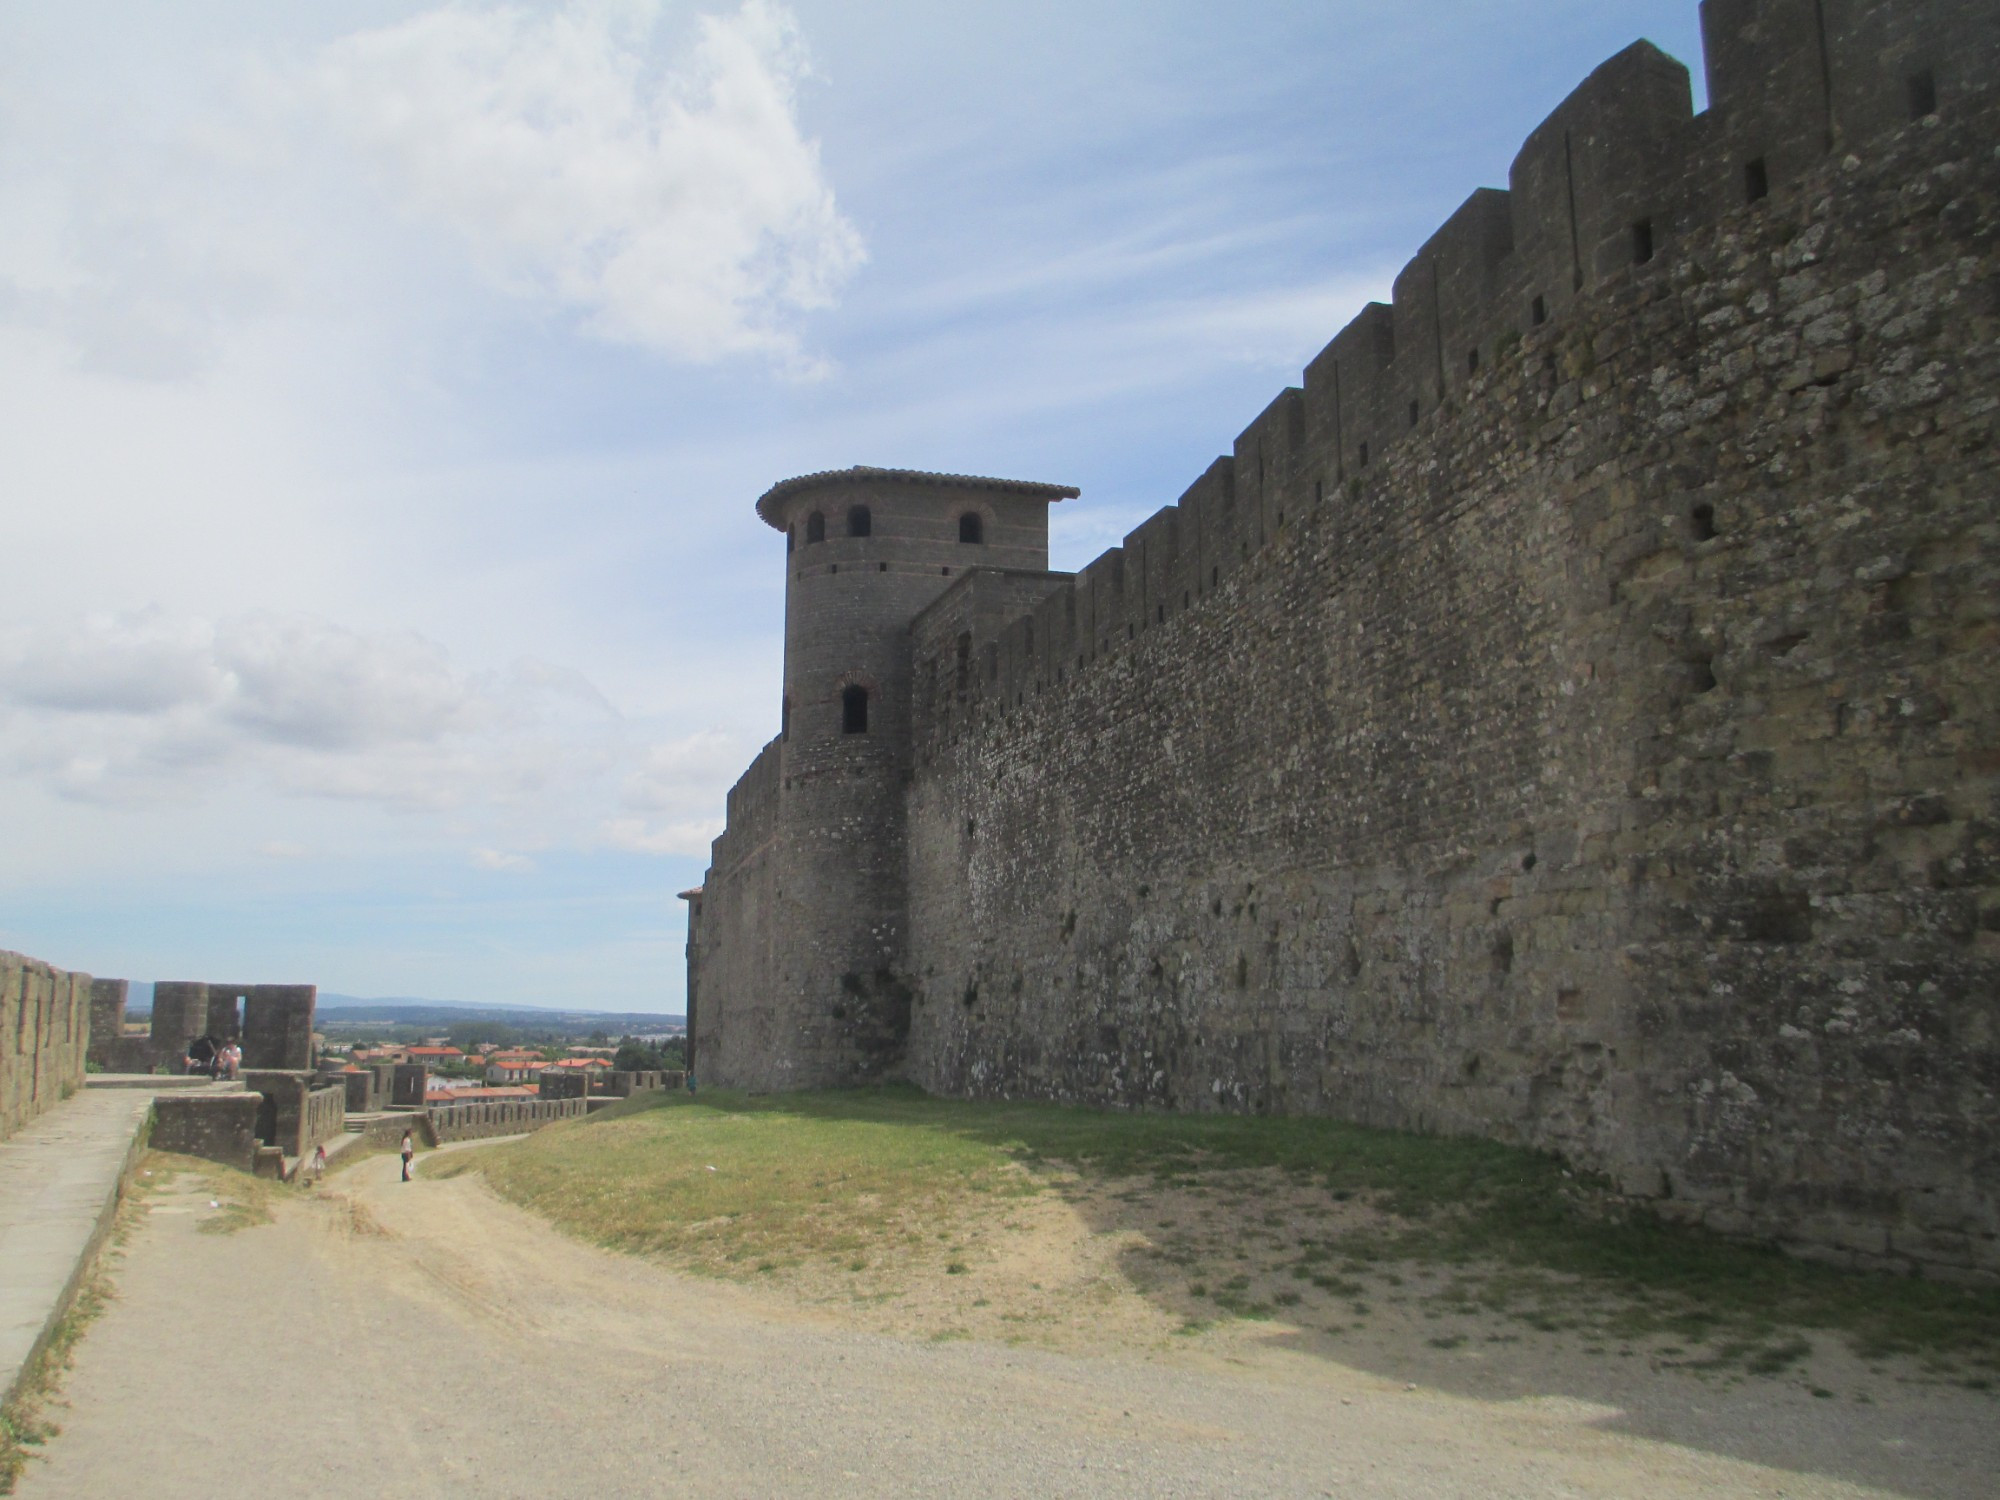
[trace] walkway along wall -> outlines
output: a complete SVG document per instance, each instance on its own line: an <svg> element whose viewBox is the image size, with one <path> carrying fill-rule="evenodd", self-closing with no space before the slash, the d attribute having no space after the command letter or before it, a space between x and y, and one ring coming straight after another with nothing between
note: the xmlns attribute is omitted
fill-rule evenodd
<svg viewBox="0 0 2000 1500"><path fill-rule="evenodd" d="M82 1082L90 1033L92 977L67 971L17 953L0 951L0 1137L69 1096Z"/></svg>
<svg viewBox="0 0 2000 1500"><path fill-rule="evenodd" d="M1187 493L1108 554L1022 611L980 605L986 573L963 577L914 619L904 972L912 997L900 1071L933 1090L1185 1109L1304 1111L1551 1147L1678 1213L1867 1260L2000 1271L2000 1050L1991 1007L2000 987L2000 566L2000 397L2000 107L1986 88L2000 59L2000 11L1980 5L1714 0L1704 8L1711 109L1692 116L1685 70L1642 43L1604 65L1528 139L1505 192L1476 192L1397 278L1393 305L1365 309ZM697 902L698 1067L715 1083L704 1037L756 977L734 884L710 880Z"/></svg>

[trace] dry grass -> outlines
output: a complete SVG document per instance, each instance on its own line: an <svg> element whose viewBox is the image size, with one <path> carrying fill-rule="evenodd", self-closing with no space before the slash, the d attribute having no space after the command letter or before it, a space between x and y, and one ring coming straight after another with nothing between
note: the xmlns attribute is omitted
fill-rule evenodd
<svg viewBox="0 0 2000 1500"><path fill-rule="evenodd" d="M497 1191L582 1237L701 1273L780 1285L811 1300L877 1310L886 1324L936 1337L1148 1335L1271 1320L1336 1341L1391 1319L1416 1321L1434 1349L1552 1336L1594 1354L1635 1356L1730 1377L1787 1371L1830 1334L1867 1360L1901 1359L1927 1377L1987 1390L2000 1372L2000 1292L1843 1271L1657 1221L1546 1156L1485 1143L1375 1131L1323 1120L1109 1113L1040 1105L939 1101L904 1088L756 1097L717 1092L642 1100L505 1145L435 1162L430 1174L484 1171Z"/></svg>

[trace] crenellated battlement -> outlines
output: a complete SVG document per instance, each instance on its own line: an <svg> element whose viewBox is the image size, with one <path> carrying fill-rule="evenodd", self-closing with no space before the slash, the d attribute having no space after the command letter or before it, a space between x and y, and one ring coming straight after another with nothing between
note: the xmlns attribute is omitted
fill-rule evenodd
<svg viewBox="0 0 2000 1500"><path fill-rule="evenodd" d="M1511 165L1508 189L1478 188L1395 277L1391 304L1370 303L1305 367L1303 387L1285 389L1185 493L1019 619L983 620L968 649L986 668L970 674L954 712L914 722L918 758L934 753L938 740L996 720L1203 601L1290 521L1342 502L1343 490L1379 477L1392 450L1430 442L1436 423L1464 418L1497 368L1533 359L1562 332L1577 302L1641 277L1668 278L1686 239L1731 217L1781 209L1803 176L1834 152L1854 152L1884 134L1920 126L1922 115L1974 107L2000 69L2000 12L1960 0L1710 0L1701 7L1710 107L1694 114L1688 68L1645 41L1635 43L1597 68L1529 136ZM920 619L915 637L919 679L956 671L957 633L938 641Z"/></svg>
<svg viewBox="0 0 2000 1500"><path fill-rule="evenodd" d="M690 1035L705 1079L761 1088L900 1077L936 1092L1166 1109L1302 1112L1552 1149L1673 1215L1870 1265L2000 1275L2000 1134L1983 1081L2000 1075L1989 1011L2000 986L2000 400L2000 9L1958 1L1712 0L1702 12L1711 108L1694 115L1686 69L1643 42L1605 63L1529 135L1502 189L1475 191L1396 276L1391 302L1367 305L1177 498L1076 574L1048 571L1041 507L1064 490L935 476L850 470L788 483L787 727L730 794L729 826L690 914Z"/></svg>

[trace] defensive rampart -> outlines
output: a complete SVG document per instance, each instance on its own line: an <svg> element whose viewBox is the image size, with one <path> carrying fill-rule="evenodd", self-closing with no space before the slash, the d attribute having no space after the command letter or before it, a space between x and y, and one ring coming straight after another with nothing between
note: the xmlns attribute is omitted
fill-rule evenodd
<svg viewBox="0 0 2000 1500"><path fill-rule="evenodd" d="M16 953L0 951L0 1137L70 1095L82 1082L90 1033L92 979Z"/></svg>
<svg viewBox="0 0 2000 1500"><path fill-rule="evenodd" d="M1476 192L1396 279L1393 304L1366 308L1180 499L1074 578L968 573L914 619L905 963L913 1001L902 1069L930 1089L1168 1108L1304 1111L1548 1146L1678 1213L1865 1261L2000 1271L2000 1052L1989 1013L2000 984L1999 383L1999 11L1975 4L1715 0L1704 7L1710 109L1693 116L1684 69L1643 43L1602 66L1523 145L1505 192ZM705 1015L757 1006L719 948L771 940L744 894L734 806L701 907L690 981Z"/></svg>
<svg viewBox="0 0 2000 1500"><path fill-rule="evenodd" d="M437 1143L529 1132L563 1119L584 1117L590 1111L591 1101L582 1097L559 1099L527 1099L477 1102L431 1107L428 1113Z"/></svg>

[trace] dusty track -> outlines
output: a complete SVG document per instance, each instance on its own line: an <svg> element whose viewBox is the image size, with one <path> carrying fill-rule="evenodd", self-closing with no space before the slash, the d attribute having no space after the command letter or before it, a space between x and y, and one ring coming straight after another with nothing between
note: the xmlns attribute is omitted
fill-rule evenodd
<svg viewBox="0 0 2000 1500"><path fill-rule="evenodd" d="M259 1484L285 1473L316 1495L564 1497L635 1488L672 1495L1267 1496L1469 1497L1977 1495L1990 1479L1990 1403L1969 1397L1912 1424L1888 1492L1801 1470L1807 1464L1881 1475L1882 1467L1771 1434L1763 1451L1800 1450L1799 1468L1772 1468L1623 1431L1626 1413L1565 1398L1483 1401L1418 1389L1316 1358L1244 1345L1230 1354L1084 1357L977 1342L931 1343L856 1331L825 1318L575 1243L490 1195L476 1177L402 1185L386 1157L343 1172L316 1198L281 1197L276 1222L224 1234L197 1232L209 1210L206 1190L160 1193L116 1277L120 1297L86 1339L68 1381L62 1433L22 1481L22 1497L209 1497L233 1475ZM1718 1449L1733 1429L1788 1420L1785 1407L1716 1392Z"/></svg>

